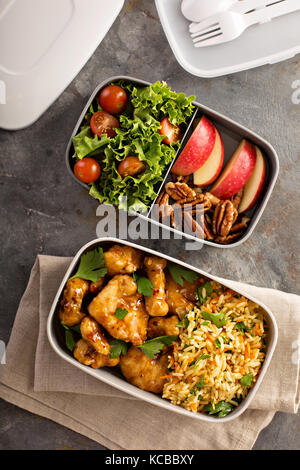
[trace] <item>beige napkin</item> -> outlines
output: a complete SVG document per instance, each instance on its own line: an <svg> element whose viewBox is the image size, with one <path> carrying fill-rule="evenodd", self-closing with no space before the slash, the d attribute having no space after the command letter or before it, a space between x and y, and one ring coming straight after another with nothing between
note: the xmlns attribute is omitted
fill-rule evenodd
<svg viewBox="0 0 300 470"><path fill-rule="evenodd" d="M299 361L300 297L269 289L259 288L230 281L232 288L240 288L264 302L273 312L276 317L279 329L279 338L277 347L269 369L260 388L249 409L240 417L230 423L216 424L204 423L163 410L131 397L85 374L64 361L51 350L46 334L46 321L54 297L71 259L46 256L39 256L32 270L29 283L19 306L6 355L7 365L0 365L0 397L16 405L57 422L94 440L111 449L251 449L259 433L273 418L275 410L296 413L299 405Z"/></svg>

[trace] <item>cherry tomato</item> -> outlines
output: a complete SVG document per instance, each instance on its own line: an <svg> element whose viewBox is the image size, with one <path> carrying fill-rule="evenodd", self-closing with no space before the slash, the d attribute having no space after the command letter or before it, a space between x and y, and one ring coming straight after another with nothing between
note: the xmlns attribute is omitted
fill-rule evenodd
<svg viewBox="0 0 300 470"><path fill-rule="evenodd" d="M74 173L78 180L79 180L85 183L90 183L96 181L99 177L101 173L101 168L99 164L96 160L92 158L87 157L80 160L78 160L74 166Z"/></svg>
<svg viewBox="0 0 300 470"><path fill-rule="evenodd" d="M99 101L101 108L109 113L114 114L118 114L122 113L125 109L127 104L127 95L124 89L119 86L115 85L109 85L103 89L100 93L99 97Z"/></svg>
<svg viewBox="0 0 300 470"><path fill-rule="evenodd" d="M161 126L159 130L159 133L166 136L164 140L162 141L166 144L169 145L176 142L180 139L181 135L181 131L179 126L171 124L171 123L167 117L160 122Z"/></svg>
<svg viewBox="0 0 300 470"><path fill-rule="evenodd" d="M98 111L92 115L90 122L92 132L100 137L103 134L107 134L110 138L116 136L115 128L119 128L119 122L115 117L104 111Z"/></svg>
<svg viewBox="0 0 300 470"><path fill-rule="evenodd" d="M127 176L134 176L139 174L145 171L146 167L144 163L140 161L137 157L133 156L127 156L118 166L118 172L123 179Z"/></svg>

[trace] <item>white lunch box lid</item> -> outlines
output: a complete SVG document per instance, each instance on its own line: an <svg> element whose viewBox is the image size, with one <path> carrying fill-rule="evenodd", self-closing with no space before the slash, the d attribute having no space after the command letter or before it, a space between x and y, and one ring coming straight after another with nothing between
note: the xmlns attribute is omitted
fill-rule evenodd
<svg viewBox="0 0 300 470"><path fill-rule="evenodd" d="M300 11L277 18L267 23L252 26L238 38L228 43L202 48L195 48L188 31L189 22L181 13L181 0L155 0L158 13L165 33L176 59L185 70L194 75L201 77L216 77L248 69L267 64L272 64L292 57L300 52Z"/></svg>
<svg viewBox="0 0 300 470"><path fill-rule="evenodd" d="M56 99L75 77L93 53L110 28L124 4L124 0L88 0L88 2L81 0L0 0L0 127L10 130L15 130L28 126L37 120L40 116Z"/></svg>

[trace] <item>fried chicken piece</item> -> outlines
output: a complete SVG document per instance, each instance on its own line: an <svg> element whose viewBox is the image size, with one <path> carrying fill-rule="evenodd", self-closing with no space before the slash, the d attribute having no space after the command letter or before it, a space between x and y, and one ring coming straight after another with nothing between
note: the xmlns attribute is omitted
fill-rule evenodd
<svg viewBox="0 0 300 470"><path fill-rule="evenodd" d="M200 284L200 278L193 282L184 281L183 286L181 286L174 281L171 275L168 274L166 278L166 285L167 301L169 308L169 312L178 315L181 320L184 317L186 313L194 307L196 303L196 298L195 298L197 290Z"/></svg>
<svg viewBox="0 0 300 470"><path fill-rule="evenodd" d="M179 323L179 319L177 315L173 315L168 317L161 317L151 318L148 323L148 338L153 338L167 335L175 336L179 335L179 327L176 325Z"/></svg>
<svg viewBox="0 0 300 470"><path fill-rule="evenodd" d="M134 272L140 268L142 264L142 252L131 247L130 246L114 245L109 250L104 253L105 264L108 271L108 276L113 276L119 274L129 274Z"/></svg>
<svg viewBox="0 0 300 470"><path fill-rule="evenodd" d="M99 280L95 282L91 282L91 283L89 287L89 291L93 294L95 294L99 293L103 286L105 281L104 278L100 278Z"/></svg>
<svg viewBox="0 0 300 470"><path fill-rule="evenodd" d="M85 313L81 310L82 306L82 302L84 297L87 293L89 289L89 282L83 279L79 278L73 278L75 279L70 279L67 283L63 293L63 297L60 304L59 313L59 317L62 324L68 326L73 326L81 322L85 315Z"/></svg>
<svg viewBox="0 0 300 470"><path fill-rule="evenodd" d="M142 349L131 347L128 351L126 355L121 357L120 362L121 371L128 382L136 386L141 389L149 391L158 394L162 393L164 385L167 380L161 377L168 375L168 349L154 359L151 359L143 353Z"/></svg>
<svg viewBox="0 0 300 470"><path fill-rule="evenodd" d="M154 287L152 296L145 299L146 309L149 315L154 316L163 316L167 315L169 309L168 305L166 301L166 294L165 290L166 280L164 272L167 263L166 260L155 256L145 258L144 262L148 278L152 283Z"/></svg>
<svg viewBox="0 0 300 470"><path fill-rule="evenodd" d="M138 345L143 343L146 339L147 335L147 329L148 317L143 300L143 296L137 293L137 284L130 275L115 275L96 297L92 301L88 306L88 310L91 316L108 331L109 334L115 338ZM128 311L125 317L120 320L115 315L117 308Z"/></svg>
<svg viewBox="0 0 300 470"><path fill-rule="evenodd" d="M111 359L108 354L107 356L97 352L85 339L80 339L76 344L73 353L74 357L82 364L89 366L96 369L105 366L112 367L116 366L120 362L119 358Z"/></svg>
<svg viewBox="0 0 300 470"><path fill-rule="evenodd" d="M105 335L104 329L92 318L87 315L82 321L80 325L80 331L83 339L84 339L99 353L105 355L109 355L110 347L109 343Z"/></svg>

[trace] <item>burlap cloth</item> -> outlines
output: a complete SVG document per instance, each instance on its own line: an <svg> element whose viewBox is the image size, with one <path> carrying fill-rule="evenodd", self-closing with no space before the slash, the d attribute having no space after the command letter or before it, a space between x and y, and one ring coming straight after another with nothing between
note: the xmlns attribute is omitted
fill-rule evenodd
<svg viewBox="0 0 300 470"><path fill-rule="evenodd" d="M19 306L6 354L6 365L0 365L0 397L7 401L41 416L46 417L88 437L111 449L155 449L159 450L178 449L251 449L259 433L272 419L276 411L296 413L299 405L299 362L300 297L295 295L230 281L231 288L240 288L264 302L275 315L279 329L279 341L269 369L257 394L248 410L232 422L221 424L211 424L184 417L133 398L113 388L82 372L63 360L51 349L46 334L46 321L54 297L71 259L39 255L33 267L29 282Z"/></svg>

